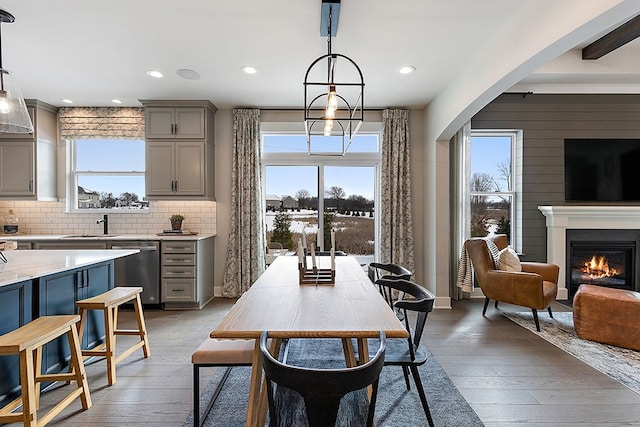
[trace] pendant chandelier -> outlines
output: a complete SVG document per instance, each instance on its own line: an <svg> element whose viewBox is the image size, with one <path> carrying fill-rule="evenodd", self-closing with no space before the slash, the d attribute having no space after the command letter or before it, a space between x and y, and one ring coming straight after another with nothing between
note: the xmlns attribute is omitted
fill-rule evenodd
<svg viewBox="0 0 640 427"><path fill-rule="evenodd" d="M327 37L328 53L315 59L306 71L304 82L304 99L305 105L304 120L309 155L331 155L344 156L364 120L364 79L359 66L349 57L332 51L331 40L336 34L341 0L323 0L320 34Z"/></svg>
<svg viewBox="0 0 640 427"><path fill-rule="evenodd" d="M2 63L1 34L0 30L0 133L33 133L33 126L25 102L23 98L17 81L12 73L4 68ZM2 23L13 23L15 19L13 15L3 10L0 10L0 28Z"/></svg>

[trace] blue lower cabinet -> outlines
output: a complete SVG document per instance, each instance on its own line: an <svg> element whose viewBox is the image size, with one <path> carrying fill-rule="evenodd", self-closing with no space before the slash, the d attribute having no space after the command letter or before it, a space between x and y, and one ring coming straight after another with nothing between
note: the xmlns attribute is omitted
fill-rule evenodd
<svg viewBox="0 0 640 427"><path fill-rule="evenodd" d="M4 334L16 329L33 320L33 307L34 299L32 293L33 288L31 280L26 281L0 287L0 335ZM20 387L19 366L19 359L17 355L12 355L8 356L0 356L0 408L5 403L10 401L19 394Z"/></svg>
<svg viewBox="0 0 640 427"><path fill-rule="evenodd" d="M75 301L95 296L113 288L114 278L113 261L95 264L85 268L71 270L40 278L38 287L39 291L38 312L39 316L77 313ZM43 366L47 372L58 372L62 369L66 369L70 353L66 337L61 337L45 346L43 353ZM89 348L104 342L104 319L102 312L92 311L89 313L82 338L82 348Z"/></svg>

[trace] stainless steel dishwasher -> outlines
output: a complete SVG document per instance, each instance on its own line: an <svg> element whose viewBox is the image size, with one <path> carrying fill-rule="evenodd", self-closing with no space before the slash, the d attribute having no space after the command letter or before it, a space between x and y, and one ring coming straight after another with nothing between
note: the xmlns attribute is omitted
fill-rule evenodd
<svg viewBox="0 0 640 427"><path fill-rule="evenodd" d="M109 248L114 249L136 249L140 251L139 253L132 255L115 259L114 270L115 268L115 286L139 286L143 287L143 291L141 295L142 304L160 304L159 265L159 256L160 241L113 241L109 243Z"/></svg>

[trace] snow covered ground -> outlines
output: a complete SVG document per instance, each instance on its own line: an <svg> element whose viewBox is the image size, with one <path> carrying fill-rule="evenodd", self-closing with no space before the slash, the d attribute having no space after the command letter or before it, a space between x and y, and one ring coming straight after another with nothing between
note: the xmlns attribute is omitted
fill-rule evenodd
<svg viewBox="0 0 640 427"><path fill-rule="evenodd" d="M287 213L292 219L290 230L294 233L300 233L305 232L305 234L317 234L318 230L317 224L309 224L308 221L302 221L295 219L317 217L317 211L309 210L301 210L300 212L294 211L295 212L288 211ZM273 230L273 224L276 212L268 211L265 216L267 231Z"/></svg>

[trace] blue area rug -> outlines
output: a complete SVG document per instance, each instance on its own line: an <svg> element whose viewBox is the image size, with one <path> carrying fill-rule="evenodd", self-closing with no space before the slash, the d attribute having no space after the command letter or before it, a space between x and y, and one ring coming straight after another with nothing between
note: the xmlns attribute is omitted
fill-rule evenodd
<svg viewBox="0 0 640 427"><path fill-rule="evenodd" d="M428 362L419 369L433 418L437 427L479 427L484 425L474 411L458 391L437 361L429 354ZM376 408L376 425L380 427L391 426L428 426L417 391L413 383L410 391L406 390L402 369L394 366L388 366L383 368L379 384L379 390ZM235 367L231 371L228 379L210 413L205 420L204 426L240 427L245 425L250 373L250 367ZM344 367L344 360L340 340L330 340L313 339L309 340L291 340L288 363L313 367L318 365ZM205 407L209 397L221 378L223 369L219 369L212 380L207 386L201 397L201 408ZM361 427L344 420L351 417L341 417L343 422L335 425ZM184 426L192 426L192 413L185 422ZM301 355L305 355L302 360L297 360Z"/></svg>
<svg viewBox="0 0 640 427"><path fill-rule="evenodd" d="M550 318L547 312L538 312L541 331L536 332L532 312L528 311L515 313L503 312L506 317L589 365L612 378L640 395L640 352L582 339L576 336L573 324L573 312L554 312L554 318Z"/></svg>

